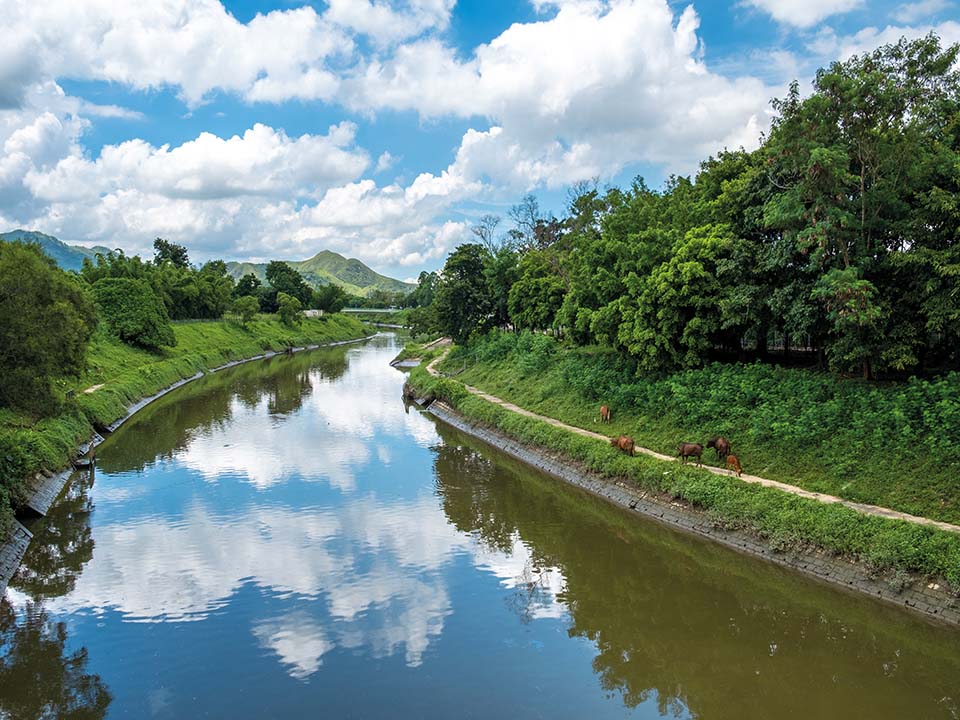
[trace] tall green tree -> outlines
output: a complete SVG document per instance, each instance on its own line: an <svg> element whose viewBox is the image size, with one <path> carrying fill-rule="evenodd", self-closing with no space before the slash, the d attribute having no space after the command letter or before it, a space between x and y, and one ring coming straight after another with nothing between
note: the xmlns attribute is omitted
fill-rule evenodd
<svg viewBox="0 0 960 720"><path fill-rule="evenodd" d="M233 295L237 298L245 296L257 296L262 285L258 277L254 273L249 273L242 276L237 282L233 291Z"/></svg>
<svg viewBox="0 0 960 720"><path fill-rule="evenodd" d="M285 262L281 261L273 261L268 264L265 272L267 281L277 293L283 293L297 298L301 305L308 305L311 299L312 291L298 271Z"/></svg>
<svg viewBox="0 0 960 720"><path fill-rule="evenodd" d="M877 369L903 370L917 365L931 329L940 323L930 317L922 280L909 278L911 271L921 271L925 264L912 262L911 256L952 254L956 240L954 219L941 200L957 190L958 164L957 120L960 109L960 73L957 69L958 45L943 49L935 35L912 41L904 40L832 65L817 74L812 95L802 100L795 84L786 98L774 104L779 113L766 147L772 181L780 190L764 206L768 226L782 230L801 250L818 278L811 293L828 317L829 331L824 341L833 367L850 370L855 362L867 378ZM848 311L838 312L857 297L856 323ZM862 351L850 352L855 343Z"/></svg>
<svg viewBox="0 0 960 720"><path fill-rule="evenodd" d="M452 252L445 263L434 301L435 322L439 331L450 336L457 342L465 342L470 335L486 323L491 311L491 306L488 287L484 277L484 270L488 254L485 248L478 244L462 244Z"/></svg>
<svg viewBox="0 0 960 720"><path fill-rule="evenodd" d="M339 286L332 283L316 289L313 294L311 305L315 308L323 311L326 313L337 313L345 307L348 299L347 293Z"/></svg>
<svg viewBox="0 0 960 720"><path fill-rule="evenodd" d="M186 247L166 240L158 237L154 241L153 245L155 252L154 260L155 264L159 265L167 263L179 268L189 268L189 262L188 252Z"/></svg>
<svg viewBox="0 0 960 720"><path fill-rule="evenodd" d="M95 308L89 292L77 278L62 271L34 245L0 242L0 373L3 377L0 387L0 406L14 407L43 414L56 410L57 400L52 383L56 378L79 374L84 368L88 344L96 323Z"/></svg>

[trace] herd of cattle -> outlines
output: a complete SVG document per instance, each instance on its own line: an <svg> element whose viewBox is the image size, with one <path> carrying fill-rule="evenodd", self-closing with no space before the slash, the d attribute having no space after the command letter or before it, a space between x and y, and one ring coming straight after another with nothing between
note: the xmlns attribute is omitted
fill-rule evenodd
<svg viewBox="0 0 960 720"><path fill-rule="evenodd" d="M739 478L743 472L739 459L731 451L731 443L723 437L716 437L706 442L706 448L713 448L718 459L724 459L727 469L735 472ZM692 458L696 458L698 467L702 465L703 444L682 442L678 444L677 454L683 463ZM631 456L635 454L636 446L632 436L620 435L610 438L610 445ZM611 421L612 415L610 407L603 404L600 408L600 423L607 423Z"/></svg>

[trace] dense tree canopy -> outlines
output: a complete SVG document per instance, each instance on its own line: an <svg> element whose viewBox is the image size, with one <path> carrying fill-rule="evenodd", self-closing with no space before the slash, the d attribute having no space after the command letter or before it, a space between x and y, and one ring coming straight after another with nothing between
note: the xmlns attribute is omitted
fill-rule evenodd
<svg viewBox="0 0 960 720"><path fill-rule="evenodd" d="M158 349L162 346L174 346L176 342L165 308L146 281L137 279L108 277L97 281L93 286L99 314L111 332L126 343L152 350Z"/></svg>
<svg viewBox="0 0 960 720"><path fill-rule="evenodd" d="M417 322L462 339L474 331L497 326L552 331L576 343L615 346L646 372L691 367L719 358L769 357L771 350L867 377L958 368L960 364L960 93L957 46L943 48L934 36L880 48L820 70L808 98L801 97L798 86L773 104L777 114L769 135L757 151L725 151L705 161L694 178L672 177L661 191L653 191L639 178L626 190L583 183L571 189L566 215L560 219L544 216L533 196L527 196L508 213L514 225L498 238L499 218L487 217L473 229L481 244L462 246L453 252L439 279L434 309L417 311ZM416 294L430 292L423 276Z"/></svg>
<svg viewBox="0 0 960 720"><path fill-rule="evenodd" d="M96 323L94 304L88 291L78 279L61 270L35 246L0 242L0 376L0 406L15 407L41 413L50 412L57 402L50 383L57 377L80 374L84 366L86 349Z"/></svg>

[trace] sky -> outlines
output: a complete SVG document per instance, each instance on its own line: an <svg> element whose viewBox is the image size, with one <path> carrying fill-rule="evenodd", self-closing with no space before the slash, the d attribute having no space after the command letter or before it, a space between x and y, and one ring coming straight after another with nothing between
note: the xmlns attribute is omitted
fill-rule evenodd
<svg viewBox="0 0 960 720"><path fill-rule="evenodd" d="M639 175L655 188L672 174L694 174L700 161L722 149L755 148L771 122L770 99L783 96L791 80L808 90L817 68L897 39L937 32L945 43L960 42L960 0L737 0L325 0L150 0L0 0L0 230L34 229L76 244L103 245L149 256L155 236L187 245L193 261L304 259L326 249L359 259L382 273L405 280L441 266L450 250L471 238L470 229L483 214L504 215L525 193L535 193L544 211L561 214L570 185L584 180L623 186Z"/></svg>

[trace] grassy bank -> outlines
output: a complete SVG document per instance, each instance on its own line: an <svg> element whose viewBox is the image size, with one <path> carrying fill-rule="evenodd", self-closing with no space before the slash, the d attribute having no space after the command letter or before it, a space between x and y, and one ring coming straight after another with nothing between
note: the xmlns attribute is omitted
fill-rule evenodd
<svg viewBox="0 0 960 720"><path fill-rule="evenodd" d="M467 393L460 380L430 377L422 366L411 373L411 383L422 393L431 392L445 399L470 420L499 429L524 442L554 450L593 471L612 478L624 478L646 490L662 493L686 502L707 513L719 525L749 532L769 540L774 548L784 551L801 547L817 548L864 562L877 573L886 574L894 585L907 582L909 572L946 579L955 591L960 591L960 536L941 530L864 515L840 505L827 505L760 486L746 484L731 477L709 473L644 456L628 457L599 442L506 410Z"/></svg>
<svg viewBox="0 0 960 720"><path fill-rule="evenodd" d="M321 344L361 337L372 333L355 318L338 314L319 318L306 318L299 327L286 327L273 316L260 316L244 328L234 321L190 321L173 324L177 345L156 354L124 345L101 328L95 335L89 350L87 370L82 377L63 384L64 392L74 391L58 415L40 420L7 410L0 410L0 531L4 531L12 515L11 508L26 499L26 479L42 469L55 470L64 466L79 443L88 439L94 425L107 425L125 414L129 405L164 388L181 379L230 361L255 356L265 351L309 344ZM102 385L90 393L83 391Z"/></svg>
<svg viewBox="0 0 960 720"><path fill-rule="evenodd" d="M839 378L832 374L760 364L743 365L715 364L658 378L638 378L627 363L612 351L563 347L546 336L494 334L466 348L456 348L444 367L464 371L456 378L529 409L584 428L615 434L621 432L633 436L641 445L672 456L679 441L702 442L718 434L728 438L747 472L809 489L953 523L960 523L960 459L955 444L960 435L960 376L952 374L936 379L882 384ZM613 407L613 422L609 427L598 424L598 407L603 402ZM703 456L706 462L718 464L710 450Z"/></svg>

